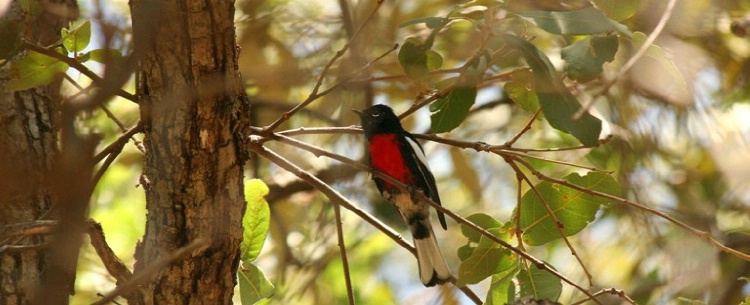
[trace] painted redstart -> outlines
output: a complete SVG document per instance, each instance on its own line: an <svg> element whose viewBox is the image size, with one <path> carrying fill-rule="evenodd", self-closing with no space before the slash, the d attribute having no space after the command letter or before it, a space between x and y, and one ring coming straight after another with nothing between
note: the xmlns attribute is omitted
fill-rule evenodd
<svg viewBox="0 0 750 305"><path fill-rule="evenodd" d="M371 168L390 176L407 185L413 191L421 190L424 194L435 202L441 204L436 186L435 179L429 168L422 148L413 135L404 130L398 118L390 107L383 105L374 105L364 111L352 110L360 116L363 130L367 140L366 150ZM394 204L407 224L414 239L421 281L427 287L445 283L451 276L450 271L439 249L429 218L429 204L416 199L413 192L402 192L401 189L377 177L372 177L383 198ZM442 212L437 211L442 228L447 229L445 218Z"/></svg>

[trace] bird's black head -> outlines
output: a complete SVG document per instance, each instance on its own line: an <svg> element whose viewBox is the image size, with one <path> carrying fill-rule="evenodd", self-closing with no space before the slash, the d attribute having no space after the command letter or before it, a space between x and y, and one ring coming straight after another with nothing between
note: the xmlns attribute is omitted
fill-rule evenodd
<svg viewBox="0 0 750 305"><path fill-rule="evenodd" d="M389 106L379 104L370 107L363 111L353 110L354 112L358 114L361 120L361 124L367 138L370 139L375 133L398 133L403 132L403 129L398 118Z"/></svg>

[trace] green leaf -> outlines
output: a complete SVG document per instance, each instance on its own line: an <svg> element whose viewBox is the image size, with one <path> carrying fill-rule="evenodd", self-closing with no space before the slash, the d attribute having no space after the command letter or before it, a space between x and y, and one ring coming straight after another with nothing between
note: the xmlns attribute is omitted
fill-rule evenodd
<svg viewBox="0 0 750 305"><path fill-rule="evenodd" d="M80 52L87 47L90 41L91 33L91 24L88 19L71 30L64 28L61 30L62 42L65 49L71 52Z"/></svg>
<svg viewBox="0 0 750 305"><path fill-rule="evenodd" d="M504 35L507 44L511 47L517 49L522 53L533 72L534 88L543 113L552 127L574 136L586 146L594 146L598 144L598 138L601 131L601 120L586 112L577 120L574 120L574 116L581 106L577 99L566 89L546 55L532 44L516 36L510 35Z"/></svg>
<svg viewBox="0 0 750 305"><path fill-rule="evenodd" d="M3 90L8 91L18 91L48 84L61 74L65 72L69 67L67 64L56 59L30 50L25 57L12 63L10 70L11 77Z"/></svg>
<svg viewBox="0 0 750 305"><path fill-rule="evenodd" d="M461 261L464 261L470 257L473 252L475 247L469 244L465 244L467 245L462 246L457 249L457 255Z"/></svg>
<svg viewBox="0 0 750 305"><path fill-rule="evenodd" d="M610 62L613 60L618 48L618 39L614 36L592 36L563 48L561 53L562 59L567 62L566 69L569 77L580 82L586 82L592 80L602 72L602 65L606 62Z"/></svg>
<svg viewBox="0 0 750 305"><path fill-rule="evenodd" d="M581 176L577 173L570 174L564 177L565 180L572 184L594 191L618 197L622 197L623 195L622 187L618 181L610 175L602 172L590 172L585 175ZM585 194L587 200L603 205L607 205L611 202L605 198L595 197L589 194Z"/></svg>
<svg viewBox="0 0 750 305"><path fill-rule="evenodd" d="M543 269L539 269L533 264L527 269L522 269L517 277L519 283L521 296L532 296L536 299L545 299L555 301L559 298L562 290L562 284L560 279Z"/></svg>
<svg viewBox="0 0 750 305"><path fill-rule="evenodd" d="M491 216L483 213L477 213L466 217L466 219L480 227L486 230L497 228L501 228L503 224L495 219ZM471 228L465 225L461 225L460 228L462 234L467 237L470 242L478 243L482 234Z"/></svg>
<svg viewBox="0 0 750 305"><path fill-rule="evenodd" d="M0 59L5 60L9 60L19 52L22 36L25 29L25 24L19 20L8 19L0 21L0 41L4 42L0 44Z"/></svg>
<svg viewBox="0 0 750 305"><path fill-rule="evenodd" d="M473 250L470 256L461 263L458 274L457 286L461 287L467 284L476 284L490 276L505 271L517 264L517 260L515 254L495 242L486 236L481 236L478 244ZM506 241L510 239L510 235L509 230L501 228L493 228L488 230L494 235Z"/></svg>
<svg viewBox="0 0 750 305"><path fill-rule="evenodd" d="M408 38L403 44L400 49L398 55L399 62L404 70L407 76L413 79L424 79L427 75L429 71L428 60L428 56L435 56L433 55L428 55L429 48L426 48L421 42L414 38Z"/></svg>
<svg viewBox="0 0 750 305"><path fill-rule="evenodd" d="M545 201L562 225L562 231L565 236L570 236L579 232L594 220L595 216L601 205L609 204L609 200L553 183L545 181L534 186L544 201L543 203L531 188L522 196L520 207L520 226L524 233L522 237L525 244L533 246L538 246L561 238L557 223L553 220L544 204ZM621 188L615 179L606 174L598 172L592 172L582 177L576 173L568 175L564 179L572 184L592 190L620 197Z"/></svg>
<svg viewBox="0 0 750 305"><path fill-rule="evenodd" d="M514 267L492 276L491 284L487 296L485 303L485 305L500 305L511 304L515 299L515 286L512 280L519 272L519 264L515 264Z"/></svg>
<svg viewBox="0 0 750 305"><path fill-rule="evenodd" d="M104 64L120 62L123 58L123 57L119 50L113 49L96 49L87 53L84 61L91 60Z"/></svg>
<svg viewBox="0 0 750 305"><path fill-rule="evenodd" d="M264 197L268 194L269 190L267 186L259 179L254 179L245 182L245 198L247 202L247 206L245 214L243 218L243 240L240 246L241 258L243 262L250 263L256 259L263 245L267 235L270 219L270 210Z"/></svg>
<svg viewBox="0 0 750 305"><path fill-rule="evenodd" d="M619 32L627 36L633 36L627 27L609 18L594 6L581 9L568 11L538 11L512 12L522 17L533 19L536 25L548 32L555 34L576 35L582 35L612 32Z"/></svg>
<svg viewBox="0 0 750 305"><path fill-rule="evenodd" d="M450 19L442 17L426 17L424 18L419 18L407 21L400 24L398 28L402 28L407 26L419 24L424 23L428 28L433 29L442 27L448 23Z"/></svg>
<svg viewBox="0 0 750 305"><path fill-rule="evenodd" d="M468 115L470 108L475 102L477 91L476 87L454 87L445 95L441 97L429 107L432 112L431 117L431 132L438 133L448 132L459 126Z"/></svg>
<svg viewBox="0 0 750 305"><path fill-rule="evenodd" d="M240 298L243 305L260 304L266 304L268 300L274 293L274 286L266 277L264 273L258 267L253 264L245 264L238 273L239 283Z"/></svg>
<svg viewBox="0 0 750 305"><path fill-rule="evenodd" d="M511 80L505 83L504 90L514 102L522 109L530 113L536 113L539 109L539 101L533 89L533 75L530 69L521 69L514 71L510 74Z"/></svg>
<svg viewBox="0 0 750 305"><path fill-rule="evenodd" d="M638 10L639 4L639 0L593 0L593 3L605 14L611 18L615 20L620 21L627 19L633 16Z"/></svg>

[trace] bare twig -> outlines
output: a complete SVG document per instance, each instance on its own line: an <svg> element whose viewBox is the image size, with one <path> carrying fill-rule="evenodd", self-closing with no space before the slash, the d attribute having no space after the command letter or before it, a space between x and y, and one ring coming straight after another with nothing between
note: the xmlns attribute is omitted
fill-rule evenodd
<svg viewBox="0 0 750 305"><path fill-rule="evenodd" d="M117 155L123 148L125 144L129 141L131 137L138 133L142 131L142 125L139 120L135 125L123 133L120 137L94 156L94 161L97 162L101 161L105 156L115 154L113 155Z"/></svg>
<svg viewBox="0 0 750 305"><path fill-rule="evenodd" d="M511 140L507 141L504 145L506 147L510 147L523 135L528 131L530 130L533 123L537 118L541 111L541 107L539 110L537 110L527 123Z"/></svg>
<svg viewBox="0 0 750 305"><path fill-rule="evenodd" d="M412 253L412 255L416 255L416 250L397 233L374 217L350 203L346 198L328 185L309 173L275 153L262 146L258 143L254 143L249 147L255 152L286 170L311 184L335 204L337 204L353 212L385 234L402 247ZM464 294L477 304L482 304L481 299L472 291L467 287L458 287ZM367 170L368 167L355 161L339 155L341 161L361 170ZM327 155L331 154L324 150L310 146L311 147L319 150L320 155ZM308 144L288 138L287 139L293 140L287 144L297 143L303 145L308 145ZM254 128L256 132L268 133L259 128ZM455 283L456 279L452 277L450 282Z"/></svg>
<svg viewBox="0 0 750 305"><path fill-rule="evenodd" d="M528 184L530 188L546 209L547 213L555 223L555 226L566 245L570 250L572 255L576 258L587 277L590 286L594 286L593 281L593 277L573 246L572 245L564 232L564 224L559 219L551 208L538 189L513 161L516 158L505 158L506 161L520 177L524 181ZM521 201L519 199L518 204L519 216L521 211L520 205ZM519 217L517 229L521 229L520 224L520 215ZM517 188L521 188L520 182Z"/></svg>
<svg viewBox="0 0 750 305"><path fill-rule="evenodd" d="M86 76L90 78L93 82L99 86L103 86L104 79L99 76L73 57L71 58L50 49L42 47L26 41L22 41L22 47L29 50L54 58L67 64ZM136 96L122 89L114 90L114 94L136 103L138 100Z"/></svg>
<svg viewBox="0 0 750 305"><path fill-rule="evenodd" d="M597 296L605 294L611 294L616 295L628 303L633 305L637 305L637 303L624 293L624 291L619 289L613 288L608 288L598 291L592 295ZM589 298L585 298L585 299L569 304L572 305L577 305L582 304L587 301L589 300Z"/></svg>
<svg viewBox="0 0 750 305"><path fill-rule="evenodd" d="M428 203L440 211L453 218L458 222L464 224L495 242L535 264L539 269L543 269L579 290L600 304L591 294L588 290L582 287L555 270L548 266L542 261L534 257L522 250L509 244L468 220L437 204L421 192L416 192L414 195L420 200ZM371 174L407 192L409 187L398 180L379 171L369 169L369 167L343 156L336 154L315 146L281 135L269 132L257 127L251 127L251 131L259 135L271 138L279 141L308 151L317 156L325 156L332 159L349 164L357 169L371 172ZM261 154L259 150L268 151L261 146L252 149L267 158L267 155ZM331 188L321 182L321 187Z"/></svg>
<svg viewBox="0 0 750 305"><path fill-rule="evenodd" d="M578 120L591 108L597 97L602 95L609 91L610 88L624 75L629 71L641 57L645 55L648 50L653 44L657 37L661 34L675 7L676 0L668 0L665 10L655 28L649 35L637 52L619 69L617 74L611 80L604 84L598 92L592 95L591 99L573 115L574 120Z"/></svg>
<svg viewBox="0 0 750 305"><path fill-rule="evenodd" d="M101 299L91 304L92 305L102 305L108 303L118 296L128 293L140 285L146 283L155 274L174 262L184 259L190 255L203 250L210 245L209 241L205 239L196 239L188 245L177 250L170 255L159 259L148 266L138 273L133 275L131 279L125 283L117 286L117 288L108 293Z"/></svg>
<svg viewBox="0 0 750 305"><path fill-rule="evenodd" d="M378 0L375 7L361 25L357 29L347 42L329 61L324 67L323 70L317 80L316 83L308 97L302 102L290 110L281 115L278 119L268 126L264 128L269 131L273 131L286 121L298 111L332 90L341 86L345 82L341 82L335 85L319 94L318 92L328 71L338 59L342 57L350 47L352 42L358 37L364 27L375 15L382 5L385 0ZM387 52L386 54L391 53L393 49ZM369 64L364 67L369 67Z"/></svg>
<svg viewBox="0 0 750 305"><path fill-rule="evenodd" d="M132 278L132 273L118 257L114 253L107 243L101 226L102 225L92 219L87 219L88 227L88 231L90 239L90 242L100 258L104 266L107 270L115 279L118 286L127 282Z"/></svg>
<svg viewBox="0 0 750 305"><path fill-rule="evenodd" d="M355 303L349 267L348 259L346 251L346 247L344 239L344 232L343 232L341 215L340 206L337 204L333 204L338 240L338 245L340 249L340 254L342 261L342 265L344 273L345 280L348 299L350 305L354 305Z"/></svg>
<svg viewBox="0 0 750 305"><path fill-rule="evenodd" d="M692 234L714 246L723 252L744 260L750 261L750 255L741 252L726 246L716 240L706 231L699 230L672 217L663 212L620 197L596 191L570 183L564 180L550 177L543 174L534 168L527 162L521 159L515 159L520 163L530 170L533 175L540 179L562 185L588 194L624 204L647 212L662 218L686 230Z"/></svg>

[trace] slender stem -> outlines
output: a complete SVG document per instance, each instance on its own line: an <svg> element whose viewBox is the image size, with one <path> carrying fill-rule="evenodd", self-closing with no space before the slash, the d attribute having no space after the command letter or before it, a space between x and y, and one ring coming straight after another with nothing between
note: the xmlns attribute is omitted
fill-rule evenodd
<svg viewBox="0 0 750 305"><path fill-rule="evenodd" d="M162 258L154 262L148 266L141 272L134 274L130 280L122 285L118 285L116 288L97 301L90 305L103 305L108 303L118 296L126 294L136 288L140 285L146 283L152 276L168 266L172 263L186 258L190 255L203 250L210 244L208 240L204 239L196 239L188 245L177 250L170 255Z"/></svg>
<svg viewBox="0 0 750 305"><path fill-rule="evenodd" d="M470 221L441 206L433 201L422 192L417 192L413 195L418 199L431 205L438 210L453 218L458 222L467 226L520 256L530 261L540 269L543 269L579 290L588 296L597 303L602 304L593 297L589 291L550 267L545 263L522 250L504 241ZM370 171L371 174L400 189L404 192L408 192L409 187L400 181L377 170L372 170L366 166L348 158L300 141L255 127L249 128L257 134L263 136L306 150L317 156L324 156L350 165L362 171ZM252 149L267 158L270 156L268 152L264 147L256 145ZM322 182L319 182L322 191L330 187ZM299 172L292 171L271 159L271 161L295 174ZM334 189L330 191L340 196ZM303 178L302 173L297 177ZM342 204L346 209L348 205ZM346 200L342 198L344 203ZM329 196L329 199L334 199Z"/></svg>
<svg viewBox="0 0 750 305"><path fill-rule="evenodd" d="M617 74L608 82L595 94L593 94L591 99L572 116L576 120L581 118L583 114L587 112L591 108L597 97L602 95L609 91L610 88L632 68L639 59L645 55L648 50L653 44L656 39L661 33L665 27L667 22L670 18L676 4L676 0L669 0L666 6L665 10L656 26L636 53L619 69Z"/></svg>
<svg viewBox="0 0 750 305"><path fill-rule="evenodd" d="M338 241L338 245L340 249L340 254L342 261L342 265L344 273L345 280L348 299L350 305L354 305L355 303L348 260L345 243L343 230L342 225L341 213L339 205L334 203L333 206L337 231Z"/></svg>
<svg viewBox="0 0 750 305"><path fill-rule="evenodd" d="M534 168L527 162L521 159L515 159L520 163L530 170L537 178L565 186L588 194L624 204L647 212L662 218L686 230L692 234L716 247L723 252L744 260L750 261L750 255L741 252L726 246L713 238L708 232L696 229L660 211L640 204L623 198L601 192L588 189L568 182L564 180L550 177L543 174Z"/></svg>
<svg viewBox="0 0 750 305"><path fill-rule="evenodd" d="M98 86L102 86L105 80L103 79L80 62L74 58L68 57L53 50L30 43L26 41L22 41L22 47L29 50L54 58L69 65L91 79ZM136 96L120 88L114 91L114 94L136 103L138 100Z"/></svg>
<svg viewBox="0 0 750 305"><path fill-rule="evenodd" d="M587 277L590 286L594 286L593 281L593 277L573 246L572 245L564 232L564 225L560 220L544 198L541 193L536 187L517 165L513 161L517 158L505 158L506 161L522 179L526 182L545 208L548 214L554 222L559 233L566 245L570 250L572 255L576 258ZM520 207L518 209L520 214ZM516 227L520 229L520 226ZM520 201L518 201L520 205Z"/></svg>
<svg viewBox="0 0 750 305"><path fill-rule="evenodd" d="M357 38L366 24L372 19L383 4L384 0L378 0L375 7L361 25L357 29L344 46L338 51L335 54L324 67L323 70L317 80L316 83L308 97L302 102L290 110L282 114L278 119L264 129L269 131L273 131L289 119L301 109L307 106L311 103L332 90L341 86L345 82L340 82L322 93L318 92L328 72L335 62L345 54L350 47L352 42ZM390 53L393 50L389 50L386 54ZM365 67L369 67L369 63Z"/></svg>

